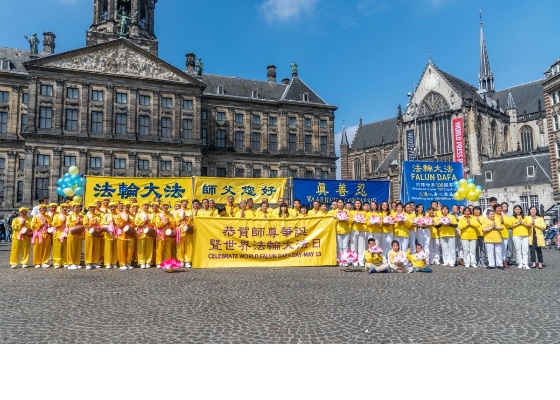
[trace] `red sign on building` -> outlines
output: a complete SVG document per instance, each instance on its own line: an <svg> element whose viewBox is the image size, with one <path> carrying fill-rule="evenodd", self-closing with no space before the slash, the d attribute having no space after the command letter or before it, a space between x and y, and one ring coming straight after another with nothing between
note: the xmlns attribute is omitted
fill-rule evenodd
<svg viewBox="0 0 560 400"><path fill-rule="evenodd" d="M464 167L466 163L465 160L465 144L464 139L463 118L459 117L452 120L453 137L454 151L454 160L457 162L461 162Z"/></svg>

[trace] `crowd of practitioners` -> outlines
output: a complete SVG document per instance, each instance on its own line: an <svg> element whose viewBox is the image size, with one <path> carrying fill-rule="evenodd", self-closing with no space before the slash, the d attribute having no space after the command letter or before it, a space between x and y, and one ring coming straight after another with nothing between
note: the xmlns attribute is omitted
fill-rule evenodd
<svg viewBox="0 0 560 400"><path fill-rule="evenodd" d="M194 250L193 221L198 217L210 216L243 219L287 219L311 217L336 218L337 255L351 249L359 255L354 266L363 266L373 273L388 270L407 272L417 269L429 271L428 266L433 265L498 268L509 268L508 261L514 255L519 268L542 268L543 229L547 226L535 207L531 207L527 216L517 204L510 215L507 203L497 204L495 198L490 198L490 207L483 211L479 206L454 206L450 209L434 201L426 211L422 204L394 202L371 203L334 201L329 205L315 201L309 209L296 199L291 206L282 198L273 207L266 198L257 207L250 198L236 203L231 195L225 205L218 205L211 199L193 200L192 207L186 198L178 200L172 204L157 197L151 201L139 201L135 198L115 202L105 199L89 204L85 211L79 203L71 202L59 204L49 203L47 198L30 212L23 206L11 224L13 238L10 259L11 267L59 268L80 269L83 252L85 268L132 269L133 263L142 268L159 267L164 259L177 258L183 267L190 268ZM409 262L399 262L405 256Z"/></svg>

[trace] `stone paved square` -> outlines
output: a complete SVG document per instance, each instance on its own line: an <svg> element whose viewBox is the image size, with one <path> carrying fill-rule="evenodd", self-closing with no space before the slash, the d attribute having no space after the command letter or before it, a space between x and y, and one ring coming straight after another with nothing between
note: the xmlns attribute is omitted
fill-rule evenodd
<svg viewBox="0 0 560 400"><path fill-rule="evenodd" d="M546 267L542 270L495 270L439 267L431 274L385 274L347 273L335 268L270 268L195 270L171 274L156 269L124 271L116 270L85 270L21 269L11 270L8 266L9 244L0 243L0 343L560 343L560 307L558 298L560 251L544 250Z"/></svg>

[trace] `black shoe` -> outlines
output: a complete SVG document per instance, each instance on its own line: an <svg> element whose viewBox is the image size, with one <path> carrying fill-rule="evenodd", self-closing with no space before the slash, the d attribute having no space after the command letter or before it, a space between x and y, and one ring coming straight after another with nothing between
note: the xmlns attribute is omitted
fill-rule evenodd
<svg viewBox="0 0 560 400"><path fill-rule="evenodd" d="M496 268L500 270L504 270L504 267L502 266L497 266Z"/></svg>
<svg viewBox="0 0 560 400"><path fill-rule="evenodd" d="M487 266L486 269L495 269L496 267Z"/></svg>

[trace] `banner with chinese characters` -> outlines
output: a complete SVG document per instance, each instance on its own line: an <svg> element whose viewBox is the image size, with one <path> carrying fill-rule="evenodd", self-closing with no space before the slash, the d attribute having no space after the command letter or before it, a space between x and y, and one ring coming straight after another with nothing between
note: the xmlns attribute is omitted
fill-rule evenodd
<svg viewBox="0 0 560 400"><path fill-rule="evenodd" d="M200 268L268 267L331 266L336 265L336 219L328 217L314 217L290 219L272 219L268 220L201 217L194 220L194 240L196 247L194 252L193 267Z"/></svg>
<svg viewBox="0 0 560 400"><path fill-rule="evenodd" d="M426 208L433 201L437 201L450 207L454 204L465 204L465 201L457 201L453 199L453 194L455 190L452 185L454 181L463 178L463 165L459 162L435 162L405 161L403 164L403 173L401 183L401 199L403 203L411 201L423 204Z"/></svg>
<svg viewBox="0 0 560 400"><path fill-rule="evenodd" d="M293 179L294 193L294 200L299 199L302 204L309 206L315 201L323 202L329 205L333 201L339 198L347 202L352 202L356 200L360 200L368 203L374 201L378 203L389 199L390 181L354 181L332 180L298 179Z"/></svg>
<svg viewBox="0 0 560 400"><path fill-rule="evenodd" d="M125 200L135 196L139 202L143 200L152 200L156 197L160 197L173 203L176 200L185 197L192 203L192 178L188 177L182 178L149 178L86 176L87 183L84 200L85 204L108 198L113 201Z"/></svg>
<svg viewBox="0 0 560 400"><path fill-rule="evenodd" d="M243 199L253 198L254 203L261 203L263 198L267 198L270 203L277 203L278 199L283 198L286 182L286 178L227 178L205 177L194 177L194 196L201 201L204 199L212 199L217 203L225 204L229 195L234 196L235 203L239 203Z"/></svg>
<svg viewBox="0 0 560 400"><path fill-rule="evenodd" d="M460 162L464 167L465 163L465 145L463 129L463 117L459 117L452 120L453 133L454 153L454 159L456 162Z"/></svg>

